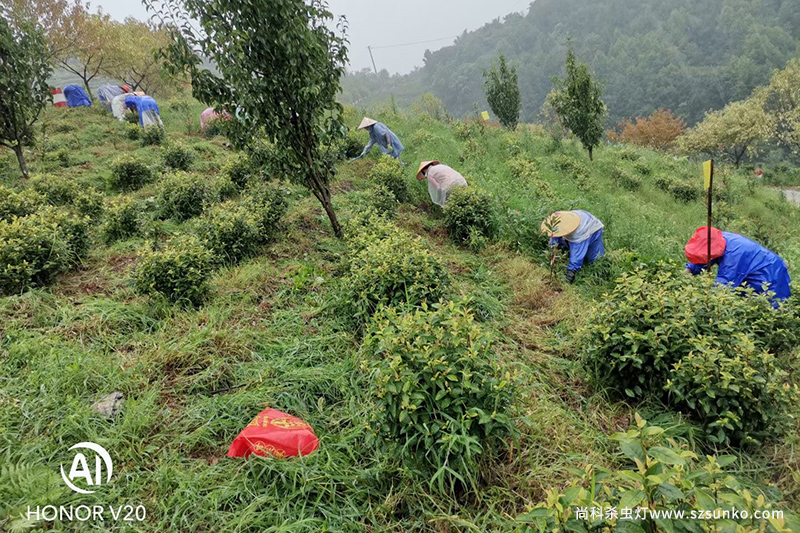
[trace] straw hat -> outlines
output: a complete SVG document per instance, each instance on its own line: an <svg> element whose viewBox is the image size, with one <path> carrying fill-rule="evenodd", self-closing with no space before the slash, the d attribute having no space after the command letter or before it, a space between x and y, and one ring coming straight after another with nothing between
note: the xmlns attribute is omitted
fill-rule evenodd
<svg viewBox="0 0 800 533"><path fill-rule="evenodd" d="M424 161L420 164L416 177L419 180L423 180L425 176L421 176L421 174L427 167L431 165L439 164L441 163L437 160L432 160L434 161Z"/></svg>
<svg viewBox="0 0 800 533"><path fill-rule="evenodd" d="M708 226L697 229L685 247L685 254L689 262L695 264L706 264L708 260ZM727 243L721 231L712 227L711 230L711 255L710 259L716 259L722 256L726 249Z"/></svg>
<svg viewBox="0 0 800 533"><path fill-rule="evenodd" d="M377 123L377 121L367 117L364 117L362 121L358 127L358 129L363 129L368 127Z"/></svg>
<svg viewBox="0 0 800 533"><path fill-rule="evenodd" d="M580 216L576 213L572 211L557 211L552 214L543 221L541 225L541 232L546 234L550 237L562 237L568 235L577 229L580 224ZM559 223L555 226L555 230L551 232L547 227L547 225L555 221L556 217Z"/></svg>

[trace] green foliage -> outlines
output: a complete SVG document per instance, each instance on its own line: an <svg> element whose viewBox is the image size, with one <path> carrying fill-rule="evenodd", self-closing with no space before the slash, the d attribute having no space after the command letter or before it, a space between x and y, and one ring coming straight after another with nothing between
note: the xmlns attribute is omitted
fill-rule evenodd
<svg viewBox="0 0 800 533"><path fill-rule="evenodd" d="M56 275L69 269L84 255L88 248L88 219L76 216L62 209L46 207L31 215L0 222L0 293L5 294L17 293L33 285L38 286L45 285Z"/></svg>
<svg viewBox="0 0 800 533"><path fill-rule="evenodd" d="M103 238L106 243L112 243L119 240L123 240L137 235L141 232L142 226L142 217L143 207L141 203L131 198L124 198L112 201L105 212L104 223L101 229L101 233Z"/></svg>
<svg viewBox="0 0 800 533"><path fill-rule="evenodd" d="M644 162L638 161L633 164L634 170L642 176L649 176L652 174L652 170L648 164Z"/></svg>
<svg viewBox="0 0 800 533"><path fill-rule="evenodd" d="M341 120L342 107L336 100L347 61L346 39L334 30L333 16L324 1L308 3L297 0L215 0L211 2L198 2L194 0L168 0L163 7L176 23L172 28L173 44L165 49L167 69L174 74L187 72L190 76L194 96L206 104L221 107L235 100L238 120L229 122L241 139L266 138L282 154L278 162L282 174L297 179L311 190L324 207L336 235L341 238L341 230L331 203L329 184L337 157L328 150L346 131ZM215 64L218 74L211 77L198 59L202 55ZM147 4L157 11L163 8L148 0Z"/></svg>
<svg viewBox="0 0 800 533"><path fill-rule="evenodd" d="M578 138L589 153L590 161L593 157L593 148L598 145L603 135L606 116L606 108L601 98L602 89L599 83L592 79L588 66L584 63L576 64L576 59L573 51L570 47L567 52L566 67L566 79L554 78L554 89L548 96L548 101L557 114L562 124L567 128Z"/></svg>
<svg viewBox="0 0 800 533"><path fill-rule="evenodd" d="M42 205L46 203L46 199L42 194L30 189L18 191L0 185L0 220L9 220L13 217L23 217L36 212Z"/></svg>
<svg viewBox="0 0 800 533"><path fill-rule="evenodd" d="M768 85L756 91L753 97L763 108L767 114L772 130L770 135L774 137L780 145L786 148L796 155L800 152L800 59L795 58L788 62L785 68L774 73Z"/></svg>
<svg viewBox="0 0 800 533"><path fill-rule="evenodd" d="M635 175L620 167L615 167L611 173L612 180L619 186L627 190L632 191L638 190L642 184L642 180L639 176Z"/></svg>
<svg viewBox="0 0 800 533"><path fill-rule="evenodd" d="M159 146L163 144L166 138L166 131L161 125L149 125L144 128L141 134L141 138L143 146L150 146L152 145Z"/></svg>
<svg viewBox="0 0 800 533"><path fill-rule="evenodd" d="M471 312L462 305L446 301L405 313L392 308L384 309L376 315L364 343L365 360L364 367L371 372L372 393L375 403L372 413L373 428L381 437L394 444L396 453L412 464L421 463L432 472L430 484L441 493L452 492L458 485L476 487L478 458L503 445L502 438L515 434L513 410L514 384L511 373L502 371L494 351L494 339L476 323Z"/></svg>
<svg viewBox="0 0 800 533"><path fill-rule="evenodd" d="M522 533L537 531L633 531L639 532L674 531L699 531L696 527L700 519L716 527L725 525L731 531L765 531L773 533L796 531L800 524L794 513L785 510L783 519L755 519L755 512L778 508L774 501L751 490L727 468L737 460L731 455L699 457L685 445L669 437L665 428L649 424L636 413L636 425L625 432L611 435L627 460L626 469L610 470L592 465L569 469L574 476L566 490L548 489L546 501L532 507L516 519L520 525L515 531ZM656 517L653 512L683 511L685 517L669 519ZM714 516L721 517L723 509L730 517L735 510L741 516L747 513L746 518L713 520ZM639 507L648 508L647 516L636 516ZM602 509L600 517L592 514L592 508ZM629 517L622 517L622 509L632 510ZM609 507L617 510L613 515L605 513Z"/></svg>
<svg viewBox="0 0 800 533"><path fill-rule="evenodd" d="M137 112L131 110L127 110L124 114L125 122L131 125L136 125L141 131L141 127L139 124L139 117Z"/></svg>
<svg viewBox="0 0 800 533"><path fill-rule="evenodd" d="M220 194L213 181L206 176L197 174L191 174L179 171L171 174L166 177L158 184L157 205L162 217L183 221L202 214L208 205L220 199Z"/></svg>
<svg viewBox="0 0 800 533"><path fill-rule="evenodd" d="M264 219L253 212L251 206L245 203L241 204L231 201L216 205L205 212L195 225L196 231L205 245L212 253L215 261L221 264L235 264L246 258L253 256L266 236L262 234L261 227Z"/></svg>
<svg viewBox="0 0 800 533"><path fill-rule="evenodd" d="M235 184L237 188L242 189L246 188L250 179L254 176L254 171L249 157L242 153L237 153L226 162L221 171L221 174L228 177L231 182Z"/></svg>
<svg viewBox="0 0 800 533"><path fill-rule="evenodd" d="M475 238L470 239L473 234L488 239L493 239L497 234L499 226L495 201L493 197L484 191L474 186L456 187L449 195L444 211L444 219L453 239L458 243L472 242Z"/></svg>
<svg viewBox="0 0 800 533"><path fill-rule="evenodd" d="M521 99L516 68L507 63L505 56L501 53L498 59L498 65L493 65L489 71L484 71L484 89L489 106L505 128L515 130L518 121L521 105Z"/></svg>
<svg viewBox="0 0 800 533"><path fill-rule="evenodd" d="M181 143L175 142L165 148L162 153L162 159L166 167L175 170L189 170L196 157L194 151L189 147Z"/></svg>
<svg viewBox="0 0 800 533"><path fill-rule="evenodd" d="M125 123L125 137L130 140L139 140L142 134L142 130L137 121L135 124L129 123Z"/></svg>
<svg viewBox="0 0 800 533"><path fill-rule="evenodd" d="M344 158L351 159L359 156L362 152L364 146L356 131L350 130L347 134L341 141L341 153Z"/></svg>
<svg viewBox="0 0 800 533"><path fill-rule="evenodd" d="M415 307L425 302L434 302L441 298L450 282L450 277L445 263L422 244L418 238L413 238L403 231L392 227L391 222L376 223L375 228L367 228L351 241L352 252L348 260L348 275L345 280L346 306L349 310L349 315L360 325L366 324L380 306Z"/></svg>
<svg viewBox="0 0 800 533"><path fill-rule="evenodd" d="M403 175L403 169L399 160L387 155L383 155L375 165L370 170L369 179L373 184L384 186L392 192L398 202L403 203L409 201L410 196L408 185Z"/></svg>
<svg viewBox="0 0 800 533"><path fill-rule="evenodd" d="M153 180L153 171L142 161L130 155L122 155L113 161L111 168L111 173L108 181L110 186L114 189L125 191L131 191L136 190Z"/></svg>
<svg viewBox="0 0 800 533"><path fill-rule="evenodd" d="M29 187L44 197L46 203L55 206L73 206L78 213L94 218L102 212L103 200L102 194L92 187L84 186L69 178L51 175L42 175L29 178Z"/></svg>
<svg viewBox="0 0 800 533"><path fill-rule="evenodd" d="M665 272L636 271L622 275L613 291L591 315L586 331L586 363L598 380L635 399L655 397L691 414L705 425L712 441L742 443L773 438L785 431L792 418L793 404L798 398L796 388L790 385L779 358L799 344L800 318L794 309L788 306L775 311L766 296L742 295L725 287L712 287L712 280Z"/></svg>
<svg viewBox="0 0 800 533"><path fill-rule="evenodd" d="M52 71L48 46L41 28L33 23L22 21L17 24L12 24L11 13L4 13L0 18L0 92L3 96L0 100L0 145L13 150L17 154L19 165L23 175L27 176L28 172L23 153L23 146L30 145L34 138L33 126L43 108L51 98L48 80Z"/></svg>
<svg viewBox="0 0 800 533"><path fill-rule="evenodd" d="M134 275L133 286L138 293L154 296L159 295L172 302L199 305L208 295L208 280L212 272L212 253L194 236L182 236L172 240L161 250L144 249L139 255L138 263Z"/></svg>
<svg viewBox="0 0 800 533"><path fill-rule="evenodd" d="M397 208L398 202L393 192L382 184L378 184L369 188L366 194L366 199L369 205L379 213L389 218L393 218Z"/></svg>
<svg viewBox="0 0 800 533"><path fill-rule="evenodd" d="M259 228L261 241L265 242L274 237L277 232L279 222L281 218L287 211L288 205L284 192L278 187L267 184L261 184L250 189L245 197L245 202L251 206L252 212L255 216L257 220Z"/></svg>

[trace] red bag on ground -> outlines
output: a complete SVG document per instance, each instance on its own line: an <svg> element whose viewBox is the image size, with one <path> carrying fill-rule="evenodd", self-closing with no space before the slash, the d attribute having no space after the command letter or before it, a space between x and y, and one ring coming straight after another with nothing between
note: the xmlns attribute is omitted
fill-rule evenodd
<svg viewBox="0 0 800 533"><path fill-rule="evenodd" d="M263 457L268 456L279 458L308 455L319 448L319 442L311 427L305 422L298 418L274 409L267 409L258 414L248 426L244 428L234 440L229 449L227 457L247 457L252 454Z"/></svg>

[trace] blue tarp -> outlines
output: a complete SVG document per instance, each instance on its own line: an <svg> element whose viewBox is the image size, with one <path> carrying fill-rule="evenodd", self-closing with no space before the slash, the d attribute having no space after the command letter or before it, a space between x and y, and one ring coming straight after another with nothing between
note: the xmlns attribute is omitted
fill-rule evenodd
<svg viewBox="0 0 800 533"><path fill-rule="evenodd" d="M155 100L149 96L130 95L125 97L125 104L127 108L138 111L140 126L144 127L154 124L161 124L159 109Z"/></svg>
<svg viewBox="0 0 800 533"><path fill-rule="evenodd" d="M64 87L63 92L68 107L91 106L91 101L83 88L77 85L69 85Z"/></svg>
<svg viewBox="0 0 800 533"><path fill-rule="evenodd" d="M738 234L727 232L721 232L726 241L726 247L723 255L719 258L712 260L712 264L719 265L716 281L721 284L730 284L737 288L745 284L759 293L764 292L764 284L768 284L768 290L774 292L774 299L781 300L790 297L790 278L786 264L778 255L757 243ZM707 266L688 263L687 267L694 274L698 274Z"/></svg>

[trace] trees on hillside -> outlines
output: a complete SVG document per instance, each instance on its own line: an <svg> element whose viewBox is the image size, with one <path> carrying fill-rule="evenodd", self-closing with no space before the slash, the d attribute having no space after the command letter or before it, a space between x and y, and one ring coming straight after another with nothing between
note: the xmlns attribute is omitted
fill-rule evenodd
<svg viewBox="0 0 800 533"><path fill-rule="evenodd" d="M22 148L34 138L33 125L50 96L47 80L52 71L48 58L48 49L42 30L31 23L22 20L12 25L10 20L4 16L0 16L0 145L7 147L15 152L22 173L27 177L28 173Z"/></svg>
<svg viewBox="0 0 800 533"><path fill-rule="evenodd" d="M503 126L510 130L514 130L518 122L521 104L521 99L516 68L507 63L505 56L501 52L499 56L497 65L492 65L490 71L484 71L484 88L488 104Z"/></svg>
<svg viewBox="0 0 800 533"><path fill-rule="evenodd" d="M610 130L607 134L610 141L629 143L661 151L667 151L672 147L676 139L682 134L686 127L685 122L670 111L662 108L657 110L648 117L637 117L634 122L627 118L616 127L620 131Z"/></svg>
<svg viewBox="0 0 800 533"><path fill-rule="evenodd" d="M103 72L109 58L109 45L114 40L113 27L114 23L108 15L101 13L93 14L83 11L75 15L68 28L69 33L61 33L62 29L48 37L55 52L53 58L58 65L80 78L89 97L93 99L89 83Z"/></svg>
<svg viewBox="0 0 800 533"><path fill-rule="evenodd" d="M765 111L771 118L774 127L773 134L778 143L789 149L795 154L800 153L800 59L794 59L788 63L785 69L776 72L767 86L756 91L753 97L762 103Z"/></svg>
<svg viewBox="0 0 800 533"><path fill-rule="evenodd" d="M170 39L165 29L129 17L121 24L115 24L113 36L108 45L108 57L103 71L109 76L116 79L129 86L133 91L141 90L149 94L155 94L161 91L170 81L161 68L157 53L161 49L169 45Z"/></svg>
<svg viewBox="0 0 800 533"><path fill-rule="evenodd" d="M207 104L236 110L236 126L257 143L263 136L274 144L275 161L287 176L294 177L307 186L325 209L335 234L341 236L342 232L331 202L329 182L334 172L335 155L331 145L346 131L340 117L342 110L336 99L347 58L346 40L331 29L332 15L324 0L166 0L166 8L159 10L150 1L147 6L169 24L173 41L166 53L167 63L190 74L194 96ZM199 54L209 58L217 67L219 76L203 68ZM194 21L198 22L203 32L195 30ZM343 20L338 29L345 30Z"/></svg>
<svg viewBox="0 0 800 533"><path fill-rule="evenodd" d="M593 79L588 67L585 63L577 63L574 51L570 47L567 52L565 78L553 77L554 89L548 96L548 102L556 112L564 126L570 130L581 142L588 151L590 160L593 160L593 148L599 144L603 134L606 115L606 107L601 98L602 94L602 89L599 83Z"/></svg>
<svg viewBox="0 0 800 533"><path fill-rule="evenodd" d="M747 154L755 152L759 144L770 138L773 127L772 121L758 100L752 97L751 99L731 103L721 110L707 113L703 121L679 138L676 143L681 150L692 153L704 153L714 157L721 157L727 159L738 167Z"/></svg>

